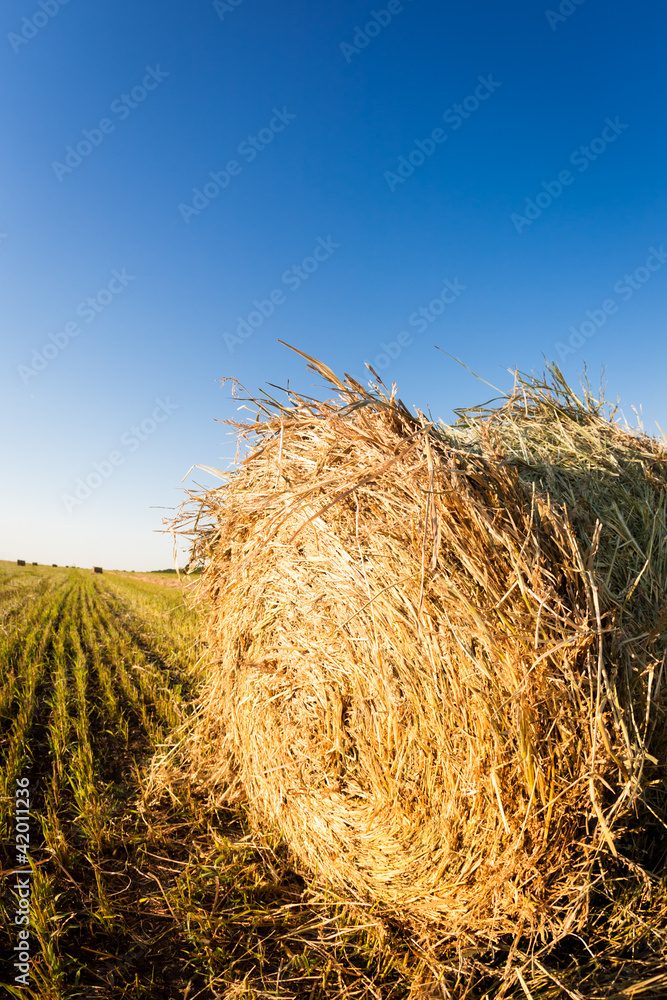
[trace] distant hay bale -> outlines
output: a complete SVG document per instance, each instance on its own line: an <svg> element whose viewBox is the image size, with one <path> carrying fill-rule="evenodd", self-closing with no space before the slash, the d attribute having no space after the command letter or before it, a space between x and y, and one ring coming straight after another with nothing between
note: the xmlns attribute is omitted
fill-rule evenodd
<svg viewBox="0 0 667 1000"><path fill-rule="evenodd" d="M24 566L26 565L26 561L21 559L17 559L17 565L20 566Z"/></svg>
<svg viewBox="0 0 667 1000"><path fill-rule="evenodd" d="M103 569L102 567L94 566L92 571L96 574L101 574L103 573Z"/></svg>
<svg viewBox="0 0 667 1000"><path fill-rule="evenodd" d="M520 930L542 936L576 931L588 910L593 866L617 854L627 833L666 811L655 780L664 774L666 743L664 680L667 616L667 450L656 438L621 427L590 394L575 396L554 367L545 381L517 376L514 391L496 405L459 411L456 426L434 424L377 385L370 391L308 359L340 395L327 403L290 393L285 405L257 399L258 419L237 427L253 448L226 485L194 496L177 525L193 537L192 565L204 565L198 595L208 619L211 668L198 744L209 749L208 776L230 803L242 797L257 827L279 833L316 879L351 897L377 903L411 925L442 927L441 939L487 944Z"/></svg>

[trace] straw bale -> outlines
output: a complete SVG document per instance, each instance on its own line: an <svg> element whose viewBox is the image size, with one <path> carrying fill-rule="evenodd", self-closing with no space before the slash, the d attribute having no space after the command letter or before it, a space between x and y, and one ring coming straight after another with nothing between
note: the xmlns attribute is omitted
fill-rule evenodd
<svg viewBox="0 0 667 1000"><path fill-rule="evenodd" d="M193 536L193 560L204 566L198 593L208 624L211 670L198 739L209 748L209 776L229 802L243 799L257 828L280 833L314 879L346 898L374 903L414 928L435 927L442 941L471 941L485 947L518 930L544 939L575 931L586 917L594 874L604 858L621 864L628 839L666 815L656 785L664 773L666 741L664 685L667 560L667 454L661 441L622 426L586 388L582 399L569 390L555 366L541 379L517 375L513 392L491 405L457 412L457 423L448 427L411 412L378 381L368 389L308 358L338 396L325 402L290 392L282 404L266 396L257 401L257 418L236 427L252 447L224 486L194 495L178 526Z"/></svg>

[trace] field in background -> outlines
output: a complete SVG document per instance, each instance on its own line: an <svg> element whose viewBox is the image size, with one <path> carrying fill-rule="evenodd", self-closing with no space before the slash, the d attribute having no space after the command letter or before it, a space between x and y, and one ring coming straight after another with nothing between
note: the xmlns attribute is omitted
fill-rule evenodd
<svg viewBox="0 0 667 1000"><path fill-rule="evenodd" d="M148 781L150 764L187 722L202 681L196 616L187 608L175 579L163 576L0 564L0 840L3 877L0 950L9 956L18 942L14 813L16 778L30 779L31 988L15 985L11 959L0 976L0 983L17 997L63 998L326 997L405 997L420 958L368 913L359 921L309 897L302 878L290 867L283 851L254 843L239 815L206 806L185 780L167 785Z"/></svg>

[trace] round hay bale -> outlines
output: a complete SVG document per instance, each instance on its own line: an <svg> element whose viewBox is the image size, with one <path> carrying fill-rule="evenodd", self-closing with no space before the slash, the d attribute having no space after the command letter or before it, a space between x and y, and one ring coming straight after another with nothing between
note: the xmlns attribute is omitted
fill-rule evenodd
<svg viewBox="0 0 667 1000"><path fill-rule="evenodd" d="M371 391L309 359L340 396L325 403L290 393L286 405L260 400L257 421L238 426L254 447L223 487L195 496L193 559L205 565L199 592L207 613L212 670L204 706L203 740L211 748L213 775L230 802L242 795L258 828L279 833L317 881L359 901L375 902L413 926L437 925L442 940L490 943L519 930L544 937L576 930L586 914L594 864L617 855L628 825L661 809L654 787L665 750L664 688L667 558L667 455L659 441L618 427L589 394L578 400L553 368L550 383L518 377L514 391L494 408L460 411L456 426L437 425L409 411L379 384Z"/></svg>

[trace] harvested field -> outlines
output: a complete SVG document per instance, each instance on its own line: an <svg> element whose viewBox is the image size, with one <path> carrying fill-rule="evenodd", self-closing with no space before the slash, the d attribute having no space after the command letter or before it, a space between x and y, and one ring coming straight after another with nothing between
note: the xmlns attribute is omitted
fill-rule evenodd
<svg viewBox="0 0 667 1000"><path fill-rule="evenodd" d="M45 998L240 998L533 1000L658 1000L666 995L667 898L664 761L664 460L657 442L617 431L582 464L582 444L598 425L570 399L542 411L526 391L520 407L534 415L535 440L511 438L521 421L506 422L503 441L488 412L462 414L452 463L424 417L413 418L397 402L338 385L344 399L332 405L292 400L288 412L265 402L257 447L228 487L196 498L191 529L204 574L185 597L174 577L0 563L0 714L3 955L14 949L17 867L15 796L17 778L30 787L30 988L17 987L9 963L1 981L10 995ZM543 481L580 512L575 519L543 499ZM611 494L598 492L611 470L618 483ZM614 546L606 545L605 530L616 524ZM405 455L406 426L415 448ZM444 607L448 627L435 628Z"/></svg>
<svg viewBox="0 0 667 1000"><path fill-rule="evenodd" d="M2 682L0 688L0 717L2 724L2 866L4 875L16 866L13 817L16 779L29 779L31 813L30 853L33 863L31 902L33 944L32 987L39 996L107 995L103 992L69 994L75 982L97 989L119 978L109 972L120 965L129 972L146 965L146 951L161 952L156 933L163 904L151 899L160 863L149 858L152 836L149 827L141 833L138 774L167 735L182 723L193 688L191 670L195 642L190 615L178 606L182 601L161 602L153 587L129 588L109 575L102 581L89 572L11 567L0 563ZM4 878L3 883L3 951L11 954L16 903L10 892L12 878Z"/></svg>
<svg viewBox="0 0 667 1000"><path fill-rule="evenodd" d="M16 985L11 959L1 966L0 983L10 995L55 1000L111 998L166 1000L200 997L407 997L418 959L379 925L314 899L280 847L273 850L250 835L242 813L218 808L160 761L177 762L182 728L190 719L201 682L199 627L195 615L184 606L182 593L156 577L16 565L0 561L0 772L1 954L9 958L17 942L17 877L30 879L30 986ZM17 780L29 782L29 869L17 856L15 794Z"/></svg>

